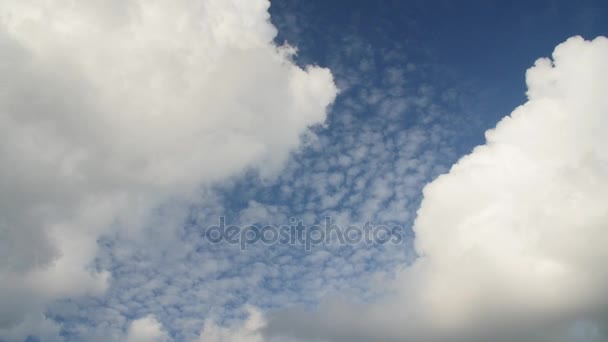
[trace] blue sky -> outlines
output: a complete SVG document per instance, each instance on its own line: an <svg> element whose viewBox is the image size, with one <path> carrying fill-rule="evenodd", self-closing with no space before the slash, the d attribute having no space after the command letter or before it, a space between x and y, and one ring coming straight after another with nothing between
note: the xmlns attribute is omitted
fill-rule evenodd
<svg viewBox="0 0 608 342"><path fill-rule="evenodd" d="M288 41L299 47L299 61L331 66L331 56L348 49L348 38L354 35L378 55L382 55L398 44L406 50L398 52L409 62L427 64L433 68L435 73L416 83L451 84L468 96L459 99L467 116L478 116L482 126L474 130L475 144L482 142L479 138L484 131L525 101L525 82L522 72L531 66L538 57L545 56L567 37L580 35L588 39L607 34L606 15L608 6L601 1L535 1L531 3L522 1L505 2L467 1L456 3L452 1L386 1L380 4L369 1L335 1L327 2L277 1L270 7L273 22L279 30L276 42Z"/></svg>
<svg viewBox="0 0 608 342"><path fill-rule="evenodd" d="M106 11L90 5L68 11L59 5L48 5L49 18L13 1L0 9L16 17L59 28L47 35L0 16L0 51L30 56L0 64L0 75L12 80L0 110L5 109L2 132L40 134L32 143L6 133L7 143L18 147L19 157L1 150L2 163L13 163L17 170L40 170L0 174L11 200L2 201L6 288L0 286L0 341L386 341L406 338L434 341L441 337L407 326L402 332L390 319L396 310L384 300L410 307L410 297L424 297L429 278L445 280L456 292L468 277L454 276L430 261L448 258L435 250L452 237L451 231L472 227L454 236L454 246L463 241L495 242L498 251L509 236L493 241L482 230L471 233L479 222L518 232L516 228L539 223L531 220L502 225L504 215L492 220L486 218L502 211L529 219L528 212L512 203L527 203L532 213L562 206L511 190L519 184L540 184L536 193L564 183L560 172L553 183L546 183L539 170L522 175L506 166L488 176L466 162L459 163L463 172L449 168L476 146L486 144L486 132L517 107L535 99L526 89L536 90L535 78L526 83L526 72L539 57L550 57L555 47L576 34L590 40L608 34L608 5L604 1L272 1L268 24L264 0L244 10L211 1L202 14L211 26L203 38L183 27L163 29L197 11L185 0L158 12L142 10L131 31L103 32L132 13L117 5ZM310 251L301 244L254 244L242 249L225 243L213 244L204 235L221 217L241 227L248 225L322 224L327 216L340 227L365 223L401 228L404 240L398 244L316 244ZM537 326L516 331L525 341L568 340L575 334L580 341L605 341L606 306L555 307L553 322L542 301L530 319ZM545 127L530 119L529 130L538 129L538 140L522 133L521 139L511 138L509 122L494 131L499 146L552 141L554 125ZM511 332L457 329L470 341L484 340L480 337L512 338ZM65 34L70 28L91 25L80 18L100 19L88 32L100 41ZM572 192L584 200L605 199L580 182ZM479 289L500 298L500 290L518 300L529 297L499 286ZM479 311L514 318L522 307L500 313L499 304ZM528 159L544 166L542 157L508 159L528 171ZM502 165L495 151L474 165ZM587 78L580 87L601 89L600 76ZM491 210L460 207L460 204L496 203ZM593 294L602 289L604 278L582 288ZM580 212L580 223L600 216L601 211ZM332 315L344 314L344 323L318 323ZM440 216L453 218L454 229L443 231ZM540 220L542 227L561 220L558 214ZM575 271L593 271L596 263L572 266ZM412 323L423 311L411 300ZM581 237L598 233L583 225ZM604 158L602 141L592 143ZM26 244L41 253L20 252ZM482 252L475 260L495 260ZM463 218L456 213L486 213ZM603 250L603 234L594 250ZM367 320L352 329L348 322ZM465 183L470 192L455 193ZM550 336L537 332L549 326ZM486 153L477 148L470 158ZM251 321L260 314L265 324ZM570 287L555 293L568 296ZM298 49L291 56L286 44ZM505 265L496 257L496 270Z"/></svg>

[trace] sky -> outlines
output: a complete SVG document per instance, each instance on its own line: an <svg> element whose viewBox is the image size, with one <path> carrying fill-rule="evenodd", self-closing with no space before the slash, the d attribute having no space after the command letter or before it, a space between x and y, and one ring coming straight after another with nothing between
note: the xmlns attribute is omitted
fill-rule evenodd
<svg viewBox="0 0 608 342"><path fill-rule="evenodd" d="M449 341L608 342L608 207L608 64L608 5L601 1L388 1L216 0L90 0L2 0L0 12L0 341L117 341L288 342Z"/></svg>

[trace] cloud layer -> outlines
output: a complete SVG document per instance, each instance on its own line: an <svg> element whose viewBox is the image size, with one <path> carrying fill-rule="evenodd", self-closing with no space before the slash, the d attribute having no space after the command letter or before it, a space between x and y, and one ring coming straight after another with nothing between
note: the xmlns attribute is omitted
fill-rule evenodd
<svg viewBox="0 0 608 342"><path fill-rule="evenodd" d="M379 51L380 59L352 52L357 49L375 50L353 39L342 53L328 59L344 93L329 124L302 154L295 155L277 179L263 177L279 170L311 126L322 123L337 91L329 69L295 66L293 47L272 44L277 31L269 22L268 1L142 1L7 0L0 5L0 172L0 341L22 341L34 335L45 341L66 339L148 341L192 340L213 341L526 341L605 341L608 337L608 306L604 293L608 285L607 257L608 145L605 116L608 111L608 39L571 38L556 48L552 59L541 59L527 72L528 100L486 134L486 142L425 188L415 223L417 260L410 266L411 251L403 247L322 246L307 254L297 248L256 246L244 253L201 243L199 230L229 210L237 223L286 223L292 215L313 223L328 214L342 225L369 220L402 224L412 221L422 184L451 162L452 148L446 141L457 115L444 115L437 85L410 85L416 66ZM324 300L316 311L289 309L267 314L263 311L288 305L316 305L320 297L338 292L347 297ZM233 184L222 182L253 168L263 176L248 174ZM206 189L221 182L225 192Z"/></svg>
<svg viewBox="0 0 608 342"><path fill-rule="evenodd" d="M95 1L6 1L0 4L0 137L0 163L5 166L0 171L0 302L0 338L21 339L39 328L23 325L40 321L39 314L48 300L101 292L106 289L109 273L91 264L96 254L98 235L113 231L135 231L145 213L169 196L187 197L196 187L208 185L253 168L267 173L277 171L311 125L323 123L327 107L338 93L329 70L317 67L298 68L290 59L295 50L288 46L278 47L272 42L277 30L269 23L268 1ZM52 334L54 327L47 327L44 334Z"/></svg>
<svg viewBox="0 0 608 342"><path fill-rule="evenodd" d="M607 335L608 304L605 294L608 284L608 268L604 262L608 257L608 210L608 143L606 114L608 110L608 65L608 39L601 37L589 42L575 36L555 48L553 59L541 58L527 71L528 101L486 133L486 144L478 147L424 189L424 197L415 222L417 262L401 271L397 281L390 285L386 298L365 306L355 306L343 301L327 301L314 313L297 310L285 310L270 318L265 330L268 336L294 336L303 340L358 341L390 340L443 341L606 341Z"/></svg>

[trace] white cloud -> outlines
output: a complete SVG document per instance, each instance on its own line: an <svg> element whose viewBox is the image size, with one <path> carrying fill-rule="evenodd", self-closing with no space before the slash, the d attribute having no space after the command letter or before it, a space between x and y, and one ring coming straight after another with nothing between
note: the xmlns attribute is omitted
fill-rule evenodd
<svg viewBox="0 0 608 342"><path fill-rule="evenodd" d="M247 318L244 322L228 327L220 326L211 320L207 320L203 331L200 336L200 342L263 342L264 340L260 331L266 324L263 314L258 310L252 307L247 307Z"/></svg>
<svg viewBox="0 0 608 342"><path fill-rule="evenodd" d="M297 147L308 126L324 122L326 108L337 95L330 71L317 67L299 68L291 61L292 47L275 47L272 41L277 30L269 23L268 1L138 1L35 1L7 0L0 4L0 134L0 194L0 331L0 338L24 330L25 317L40 311L49 300L103 292L110 274L90 265L97 251L96 240L101 233L116 229L134 229L143 222L143 215L158 202L170 196L186 196L196 187L225 179L252 167L264 172L272 172L282 165L290 151Z"/></svg>
<svg viewBox="0 0 608 342"><path fill-rule="evenodd" d="M266 319L260 310L251 306L244 307L247 316L245 320L228 326L221 326L210 320L205 320L205 326L199 337L199 342L304 342L295 338L283 336L268 338L263 335L263 330L267 324Z"/></svg>
<svg viewBox="0 0 608 342"><path fill-rule="evenodd" d="M285 333L311 340L316 338L338 341L412 340L425 341L605 341L608 336L608 303L605 293L608 286L608 229L608 140L606 115L608 111L608 39L601 37L589 42L575 36L556 48L551 59L540 59L527 71L528 101L486 133L487 142L456 163L449 172L427 186L415 222L416 248L421 257L411 266L406 268L388 289L395 293L364 307L335 301L324 303L315 315L298 310L283 311L270 318L266 331L270 335Z"/></svg>
<svg viewBox="0 0 608 342"><path fill-rule="evenodd" d="M165 342L170 341L170 339L166 332L163 329L162 325L152 316L147 316L136 320L131 323L127 332L126 341L129 342Z"/></svg>

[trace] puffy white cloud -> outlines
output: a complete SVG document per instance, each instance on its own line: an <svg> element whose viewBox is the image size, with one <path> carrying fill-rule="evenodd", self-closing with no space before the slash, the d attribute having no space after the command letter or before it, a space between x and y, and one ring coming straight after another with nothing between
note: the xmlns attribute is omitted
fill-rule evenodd
<svg viewBox="0 0 608 342"><path fill-rule="evenodd" d="M271 318L266 330L269 335L285 333L312 340L316 338L337 341L408 340L427 341L605 341L608 337L608 300L605 295L608 288L608 212L605 207L608 202L608 96L608 39L601 37L589 42L575 36L555 48L553 59L541 58L527 71L528 101L486 133L486 144L478 147L424 189L424 197L415 222L417 262L401 271L397 281L389 285L390 295L369 305L357 306L340 301L327 302L314 314L297 310L283 311Z"/></svg>
<svg viewBox="0 0 608 342"><path fill-rule="evenodd" d="M246 320L240 324L238 324L228 327L220 326L211 320L206 320L204 329L200 336L200 342L263 342L264 340L260 330L267 324L262 313L258 310L252 307L248 307L246 310L248 315Z"/></svg>
<svg viewBox="0 0 608 342"><path fill-rule="evenodd" d="M212 320L206 320L204 328L199 337L199 342L304 342L302 340L287 336L270 337L264 336L263 331L267 324L264 314L257 308L247 305L244 309L247 315L246 319L242 322L238 322L228 326L223 326L219 325Z"/></svg>
<svg viewBox="0 0 608 342"><path fill-rule="evenodd" d="M7 0L0 4L0 135L0 260L0 337L24 330L25 318L38 313L48 300L103 292L107 285L109 273L92 265L97 249L96 240L100 234L118 229L133 230L143 222L142 216L157 203L171 196L186 196L197 187L225 179L252 167L267 173L278 169L310 126L324 122L327 107L337 94L330 71L317 67L298 68L291 60L294 48L274 46L275 29L269 22L268 1L181 0L175 1L138 1Z"/></svg>
<svg viewBox="0 0 608 342"><path fill-rule="evenodd" d="M165 342L170 341L170 339L166 332L163 329L162 325L152 316L147 316L136 320L131 323L128 329L126 339L127 342Z"/></svg>

